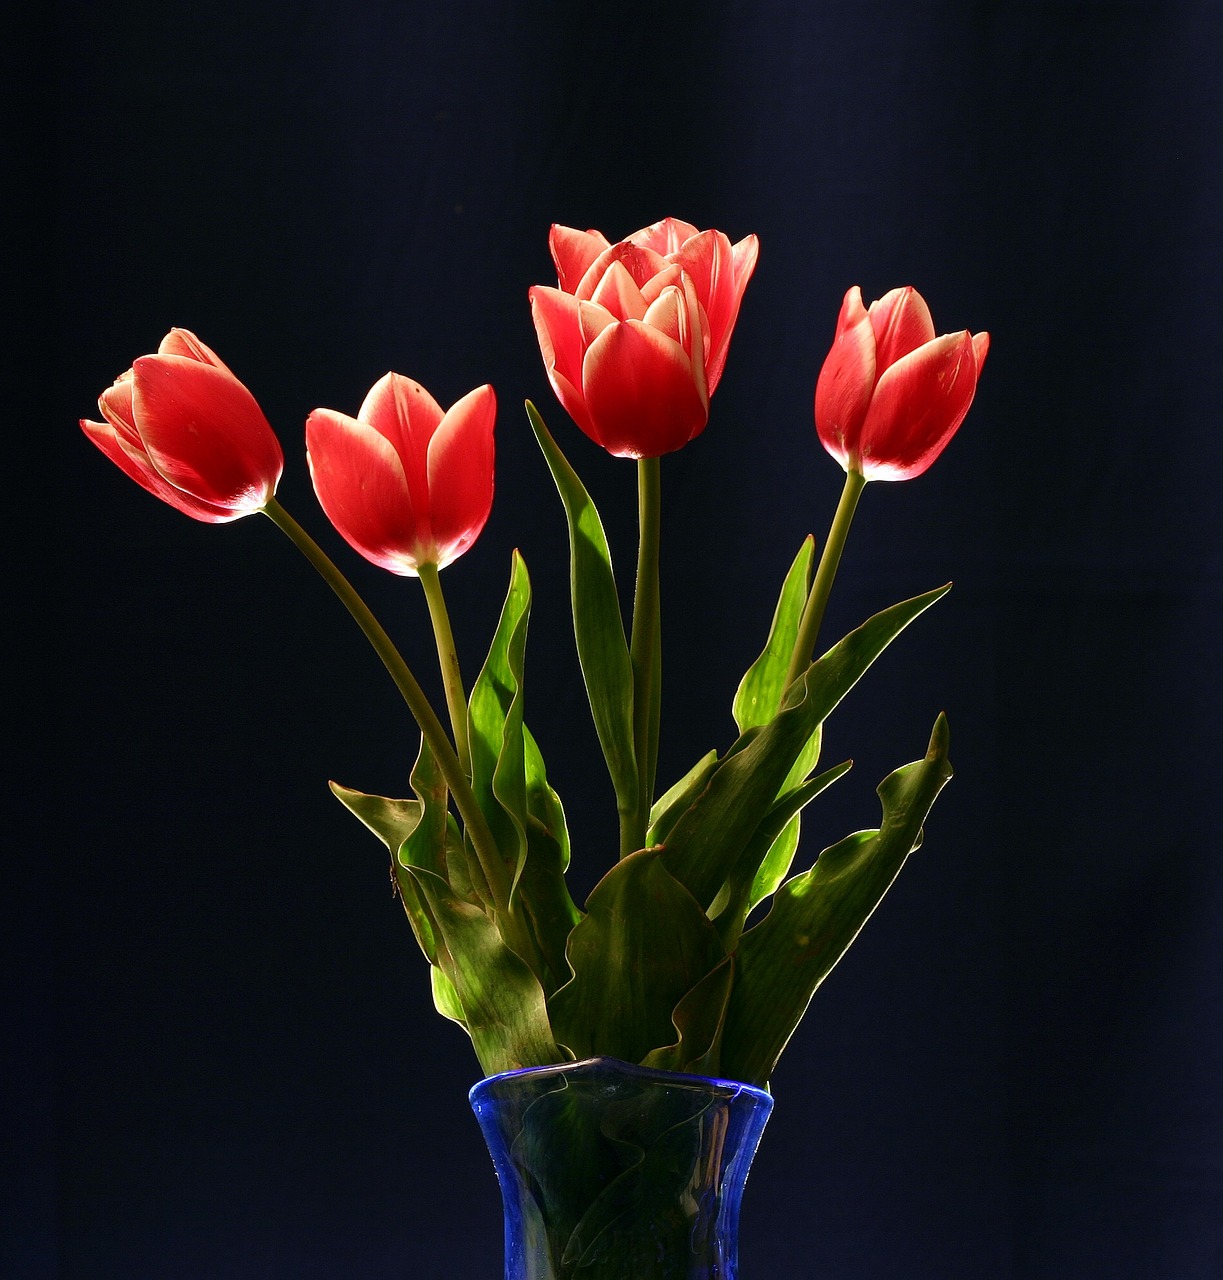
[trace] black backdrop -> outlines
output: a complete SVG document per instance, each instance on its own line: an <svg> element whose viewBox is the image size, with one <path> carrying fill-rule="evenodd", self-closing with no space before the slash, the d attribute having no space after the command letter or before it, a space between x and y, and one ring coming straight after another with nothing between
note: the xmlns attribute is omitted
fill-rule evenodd
<svg viewBox="0 0 1223 1280"><path fill-rule="evenodd" d="M548 391L525 304L529 284L552 281L546 231L553 220L621 235L669 213L763 244L707 433L664 464L664 779L730 736L729 696L760 644L780 577L804 534L825 531L841 480L811 430L811 392L845 287L919 286L941 329L990 329L994 343L975 408L943 459L918 482L867 488L824 634L951 577L956 590L889 652L830 725L828 759L854 755L857 768L812 814L804 852L876 820L875 783L921 750L935 713L948 711L957 776L935 808L923 847L813 1006L772 1082L779 1103L746 1194L742 1266L746 1279L1205 1280L1223 1274L1223 905L1217 792L1220 624L1220 12L1217 3L737 3L594 7L543 3L168 5L62 3L15 79L42 102L28 236L45 250L46 348L54 365L27 430L54 442L56 486L39 504L62 552L50 593L56 748L47 800L21 785L13 807L40 817L41 837L17 851L12 980L18 1135L0 1260L14 1277L109 1278L496 1277L501 1262L498 1190L463 1094L480 1072L460 1031L438 1018L379 848L326 793L326 780L402 795L415 735L384 674L349 619L267 520L199 526L137 491L75 429L106 384L174 324L195 329L254 390L287 447L281 499L333 551L424 673L431 656L421 593L350 555L313 504L300 427L316 404L351 410L387 368L419 379L446 404L485 380L499 391L497 503L481 540L444 578L469 676L496 619L512 546L523 549L535 584L526 707L570 816L578 893L608 864L613 816L568 631L562 513L519 406L534 397L602 506L623 574L633 557L633 467L605 457L570 425Z"/></svg>

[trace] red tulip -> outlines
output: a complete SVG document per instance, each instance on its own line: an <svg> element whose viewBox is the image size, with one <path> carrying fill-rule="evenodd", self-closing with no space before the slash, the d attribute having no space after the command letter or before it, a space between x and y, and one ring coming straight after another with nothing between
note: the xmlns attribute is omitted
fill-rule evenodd
<svg viewBox="0 0 1223 1280"><path fill-rule="evenodd" d="M284 466L281 447L253 396L216 355L189 331L174 328L161 342L157 354L141 357L98 400L105 423L82 419L80 425L92 441L131 478L159 498L195 519L210 523L228 522L261 510L273 496Z"/></svg>
<svg viewBox="0 0 1223 1280"><path fill-rule="evenodd" d="M612 245L600 233L553 225L549 244L558 273L559 288L537 286L529 290L533 317L551 386L580 429L614 455L651 458L678 449L702 431L707 422L709 398L720 380L741 300L758 255L758 240L752 235L732 247L725 234L668 218Z"/></svg>
<svg viewBox="0 0 1223 1280"><path fill-rule="evenodd" d="M444 413L424 387L401 375L389 372L371 388L356 418L328 409L314 409L306 423L308 461L316 494L329 519L346 541L370 562L398 574L415 576L422 564L448 565L471 546L489 517L493 494L495 394L488 384L467 394Z"/></svg>
<svg viewBox="0 0 1223 1280"><path fill-rule="evenodd" d="M820 372L815 393L815 419L820 441L847 471L857 471L868 480L905 480L922 474L937 458L961 424L971 404L989 346L989 334L962 332L937 337L926 301L911 287L893 290L866 309L856 285L845 294L833 346Z"/></svg>

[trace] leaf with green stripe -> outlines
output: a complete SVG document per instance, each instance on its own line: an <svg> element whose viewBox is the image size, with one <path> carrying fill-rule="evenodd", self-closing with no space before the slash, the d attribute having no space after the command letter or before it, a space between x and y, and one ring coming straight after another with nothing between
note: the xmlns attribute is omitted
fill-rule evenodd
<svg viewBox="0 0 1223 1280"><path fill-rule="evenodd" d="M505 867L507 881L512 885L518 880L526 854L525 818L527 813L522 725L522 673L531 600L530 581L521 555L514 550L506 599L484 665L472 688L468 704L468 723L472 770L472 790L488 824Z"/></svg>
<svg viewBox="0 0 1223 1280"><path fill-rule="evenodd" d="M846 761L821 775L789 790L770 809L727 878L708 913L717 925L724 946L729 951L734 949L750 910L760 899L755 893L761 870L767 865L775 868L769 875L776 874L778 865L784 858L787 864L780 872L777 883L783 878L797 849L800 811L812 800L849 770L852 762Z"/></svg>
<svg viewBox="0 0 1223 1280"><path fill-rule="evenodd" d="M482 1068L488 1075L565 1060L552 1035L543 988L526 963L504 942L494 922L483 911L458 898L441 877L418 867L409 869L436 924L438 939L438 965L449 985L444 994L458 1006Z"/></svg>
<svg viewBox="0 0 1223 1280"><path fill-rule="evenodd" d="M569 528L571 597L578 656L597 733L621 813L631 813L636 806L638 782L633 732L633 673L608 546L600 516L590 496L547 429L535 407L528 400L526 411L563 503Z"/></svg>
<svg viewBox="0 0 1223 1280"><path fill-rule="evenodd" d="M880 829L855 833L821 853L811 870L786 882L775 894L769 915L741 937L736 953L737 971L724 1031L722 1070L732 1078L764 1085L819 985L849 947L894 880L908 856L920 843L923 823L936 798L953 773L947 757L948 733L945 717L938 716L925 757L892 773L878 788L883 814Z"/></svg>
<svg viewBox="0 0 1223 1280"><path fill-rule="evenodd" d="M565 955L568 936L581 915L571 897L564 873L569 861L569 840L561 801L547 781L542 754L525 724L523 732L527 806L525 829L528 851L524 870L516 886L513 906L525 914L546 968L540 976L548 995L570 979L571 973Z"/></svg>
<svg viewBox="0 0 1223 1280"><path fill-rule="evenodd" d="M579 916L563 877L570 850L562 804L547 780L542 754L523 721L525 649L531 602L530 579L523 559L515 550L506 601L483 668L469 698L469 725L474 793L505 862L510 889L508 910L525 923L535 954L526 958L549 993L570 977L564 954L568 934Z"/></svg>
<svg viewBox="0 0 1223 1280"><path fill-rule="evenodd" d="M810 586L814 553L814 539L809 535L801 546L785 577L764 650L746 672L736 692L733 704L733 714L740 731L768 723L778 712L786 685L786 678Z"/></svg>
<svg viewBox="0 0 1223 1280"><path fill-rule="evenodd" d="M734 974L734 959L728 954L722 961L693 987L677 1004L672 1014L672 1023L679 1035L675 1043L653 1051L643 1059L642 1065L659 1070L710 1076L721 1074L720 1057L722 1036Z"/></svg>
<svg viewBox="0 0 1223 1280"><path fill-rule="evenodd" d="M579 1058L598 1054L638 1063L653 1050L674 1043L676 1031L671 1017L678 1003L725 958L715 929L691 895L668 873L658 850L643 850L620 860L597 884L587 900L585 917L572 929L567 955L574 977L549 999L555 1038Z"/></svg>
<svg viewBox="0 0 1223 1280"><path fill-rule="evenodd" d="M880 612L852 632L809 667L805 675L786 692L782 709L766 726L749 728L713 771L700 795L678 820L665 843L665 859L669 870L705 908L711 905L780 794L793 767L823 721L893 639L950 588L946 586Z"/></svg>
<svg viewBox="0 0 1223 1280"><path fill-rule="evenodd" d="M712 750L704 756L680 779L653 803L650 815L650 823L647 835L647 847L664 843L673 826L700 793L718 761L717 751Z"/></svg>

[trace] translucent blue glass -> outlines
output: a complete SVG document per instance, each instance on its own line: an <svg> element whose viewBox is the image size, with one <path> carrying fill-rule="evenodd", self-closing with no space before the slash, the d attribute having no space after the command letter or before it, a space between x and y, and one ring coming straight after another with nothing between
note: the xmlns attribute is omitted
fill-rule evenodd
<svg viewBox="0 0 1223 1280"><path fill-rule="evenodd" d="M470 1100L493 1158L503 1197L505 1228L505 1280L736 1280L739 1207L748 1170L773 1103L769 1093L738 1082L650 1070L607 1057L512 1072L484 1079L471 1090Z"/></svg>

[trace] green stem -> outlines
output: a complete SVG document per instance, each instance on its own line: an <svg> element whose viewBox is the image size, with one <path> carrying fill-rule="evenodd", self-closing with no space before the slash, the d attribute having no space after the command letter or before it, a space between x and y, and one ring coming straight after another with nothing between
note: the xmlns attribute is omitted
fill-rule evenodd
<svg viewBox="0 0 1223 1280"><path fill-rule="evenodd" d="M802 675L811 663L825 610L857 504L866 483L865 477L857 471L848 471L840 500L833 518L801 620L786 680L787 688Z"/></svg>
<svg viewBox="0 0 1223 1280"><path fill-rule="evenodd" d="M410 669L373 613L328 556L274 498L263 510L307 558L353 616L393 679L430 748L447 783L488 884L494 907L504 916L509 917L509 888L496 843L476 800L469 781L441 723Z"/></svg>
<svg viewBox="0 0 1223 1280"><path fill-rule="evenodd" d="M644 457L638 461L639 548L630 651L633 674L633 709L634 743L638 774L638 792L635 810L621 830L621 857L644 847L655 782L660 718L661 648L659 561L661 514L660 459Z"/></svg>
<svg viewBox="0 0 1223 1280"><path fill-rule="evenodd" d="M450 718L458 757L466 775L471 777L471 760L467 726L468 708L455 643L436 564L426 563L419 566L418 573L426 598L431 618Z"/></svg>

